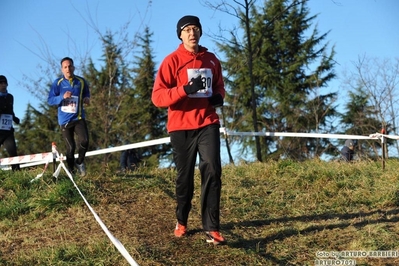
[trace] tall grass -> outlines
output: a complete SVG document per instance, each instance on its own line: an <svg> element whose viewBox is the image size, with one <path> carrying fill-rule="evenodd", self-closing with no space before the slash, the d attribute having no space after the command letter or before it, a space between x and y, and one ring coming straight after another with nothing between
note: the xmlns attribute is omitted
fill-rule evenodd
<svg viewBox="0 0 399 266"><path fill-rule="evenodd" d="M189 221L189 235L177 240L173 235L175 220L174 181L176 173L174 169L142 169L124 176L116 175L110 170L104 174L90 167L88 176L75 180L79 188L110 230L124 245L135 260L141 265L314 265L318 251L364 251L399 250L399 187L398 176L399 162L395 160L387 161L385 170L381 169L381 162L367 162L345 163L317 161L297 162L286 160L224 167L221 206L222 233L227 237L228 245L215 247L207 245L201 229L199 175L196 171L196 189ZM0 171L0 264L9 265L127 265L126 261L112 244L95 220L70 180L63 174L55 181L49 172L36 182L29 182L40 172L40 168L16 172ZM397 257L383 258L353 258L358 265L398 265L399 261Z"/></svg>

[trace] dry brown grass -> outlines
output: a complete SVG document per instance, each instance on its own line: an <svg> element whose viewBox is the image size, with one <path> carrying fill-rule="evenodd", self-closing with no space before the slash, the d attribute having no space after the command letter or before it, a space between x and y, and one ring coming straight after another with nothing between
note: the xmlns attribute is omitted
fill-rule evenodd
<svg viewBox="0 0 399 266"><path fill-rule="evenodd" d="M175 170L141 170L126 176L117 176L109 173L101 174L93 170L83 179L78 178L76 182L110 231L119 239L139 265L315 265L317 251L360 251L399 250L399 185L397 173L399 163L395 161L388 162L386 171L382 171L378 163L364 162L353 164L328 163L316 161L299 163L287 161L234 166L227 166L223 169L222 216L222 231L229 243L223 246L207 245L201 229L201 218L199 212L199 177L196 178L196 192L189 221L189 235L179 240L172 235L175 222L174 182ZM113 246L88 209L65 177L54 184L49 175L45 176L35 185L28 182L36 172L32 170L21 173L17 180L9 183L13 176L7 175L0 178L0 197L4 205L0 209L0 264L9 265L127 265L126 261ZM399 258L367 258L353 258L358 265L399 265ZM20 208L13 214L4 214L11 203ZM55 193L63 204L48 203L55 200L51 193ZM67 201L67 196L75 200Z"/></svg>

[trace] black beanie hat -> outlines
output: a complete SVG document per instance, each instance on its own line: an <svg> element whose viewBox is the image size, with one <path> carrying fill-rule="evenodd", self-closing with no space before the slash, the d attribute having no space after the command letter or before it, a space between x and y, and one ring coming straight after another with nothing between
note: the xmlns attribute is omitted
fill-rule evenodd
<svg viewBox="0 0 399 266"><path fill-rule="evenodd" d="M8 86L8 83L6 77L4 75L0 75L0 81L5 81L5 82Z"/></svg>
<svg viewBox="0 0 399 266"><path fill-rule="evenodd" d="M178 21L177 26L177 35L180 40L180 35L182 30L187 26L189 25L193 25L197 26L200 30L200 36L202 36L202 26L201 26L199 18L195 16L188 15L183 17Z"/></svg>

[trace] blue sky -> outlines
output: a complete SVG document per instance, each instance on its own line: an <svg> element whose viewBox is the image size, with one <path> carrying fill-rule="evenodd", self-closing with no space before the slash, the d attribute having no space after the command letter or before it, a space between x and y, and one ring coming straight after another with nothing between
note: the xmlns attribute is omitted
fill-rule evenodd
<svg viewBox="0 0 399 266"><path fill-rule="evenodd" d="M211 34L216 33L219 24L226 29L238 24L234 17L205 8L198 0L165 0L141 1L121 0L33 0L2 0L0 22L0 73L7 76L9 85L8 90L15 96L15 114L22 118L29 102L37 107L37 101L21 84L23 74L32 77L44 75L37 66L46 64L44 57L52 57L58 60L65 56L89 54L94 60L101 58L101 44L97 35L87 22L91 20L103 34L108 29L115 32L131 20L128 30L131 37L147 25L153 33L153 48L157 64L161 62L163 57L175 49L179 43L176 34L176 23L179 18L188 14L196 15L200 17L204 32ZM320 33L331 31L327 38L331 46L335 44L338 80L330 83L329 90L338 91L341 83L340 79L343 72L353 70L353 63L360 56L385 59L386 58L399 58L399 15L399 1L395 0L310 0L308 4L311 14L318 14L317 27ZM205 33L200 43L216 53L214 42ZM259 5L264 1L258 0ZM78 67L76 74L80 72Z"/></svg>

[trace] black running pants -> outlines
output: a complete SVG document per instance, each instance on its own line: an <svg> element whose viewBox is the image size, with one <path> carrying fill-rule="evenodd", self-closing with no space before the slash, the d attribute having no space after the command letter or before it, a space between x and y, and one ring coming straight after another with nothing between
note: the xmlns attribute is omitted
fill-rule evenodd
<svg viewBox="0 0 399 266"><path fill-rule="evenodd" d="M62 135L64 139L66 147L66 153L65 155L67 159L67 163L70 170L74 169L74 165L75 161L74 158L75 148L76 150L75 134L77 135L78 153L78 158L75 163L81 164L84 161L85 155L88 149L89 141L88 131L85 119L80 119L66 124L61 126Z"/></svg>
<svg viewBox="0 0 399 266"><path fill-rule="evenodd" d="M176 194L177 204L176 213L177 219L180 224L187 225L188 217L192 206L191 203L194 191L194 172L196 163L197 153L199 156L199 168L201 176L201 204L202 226L205 231L219 230L220 220L221 173L222 175L220 152L220 138L219 125L211 125L195 130L176 131L170 133L171 142L173 149L174 160L177 169L176 188Z"/></svg>

